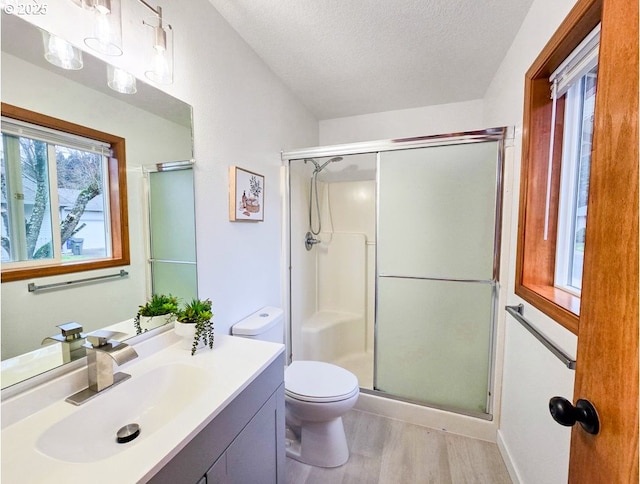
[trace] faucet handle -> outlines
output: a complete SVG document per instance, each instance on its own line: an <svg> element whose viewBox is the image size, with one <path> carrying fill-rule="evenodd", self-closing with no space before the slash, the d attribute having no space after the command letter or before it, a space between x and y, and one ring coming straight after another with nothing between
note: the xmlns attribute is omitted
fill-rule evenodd
<svg viewBox="0 0 640 484"><path fill-rule="evenodd" d="M87 340L94 348L98 348L101 346L105 346L109 341L116 333L113 331L107 331L101 329L94 331L87 335Z"/></svg>
<svg viewBox="0 0 640 484"><path fill-rule="evenodd" d="M75 341L80 340L85 338L85 334L82 333L83 327L79 323L74 322L70 322L62 324L56 326L61 330L61 334L57 334L43 338L41 345L42 344L54 342L64 343L66 342L70 343ZM78 344L82 344L79 341Z"/></svg>
<svg viewBox="0 0 640 484"><path fill-rule="evenodd" d="M63 337L68 341L81 338L82 334L83 327L79 323L75 322L70 322L62 324L56 326L60 329Z"/></svg>
<svg viewBox="0 0 640 484"><path fill-rule="evenodd" d="M102 330L96 330L89 334L86 338L93 348L98 348L107 345L112 338L122 335L122 333L114 331Z"/></svg>

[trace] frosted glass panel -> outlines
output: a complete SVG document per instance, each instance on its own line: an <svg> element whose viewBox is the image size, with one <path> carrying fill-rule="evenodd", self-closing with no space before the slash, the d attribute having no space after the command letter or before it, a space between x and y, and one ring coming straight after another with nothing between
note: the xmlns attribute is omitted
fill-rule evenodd
<svg viewBox="0 0 640 484"><path fill-rule="evenodd" d="M178 264L174 263L152 262L153 286L153 292L157 294L171 294L178 297L181 302L188 302L193 298L197 297L197 277L195 264Z"/></svg>
<svg viewBox="0 0 640 484"><path fill-rule="evenodd" d="M493 266L498 156L498 142L487 142L386 152L380 154L378 268L379 274L454 279L493 280Z"/></svg>
<svg viewBox="0 0 640 484"><path fill-rule="evenodd" d="M177 296L185 302L197 296L195 225L193 169L182 170L150 173L150 223L152 270L152 293L157 294L162 293Z"/></svg>
<svg viewBox="0 0 640 484"><path fill-rule="evenodd" d="M487 413L487 394L490 359L493 296L493 285L478 283L386 278L378 278L378 298L376 364L376 389L398 396L427 403L432 405L474 413Z"/></svg>
<svg viewBox="0 0 640 484"><path fill-rule="evenodd" d="M193 173L191 169L174 171L156 172L150 174L151 238L152 257L156 259L190 261L194 263L196 259L195 248L195 226L194 203Z"/></svg>

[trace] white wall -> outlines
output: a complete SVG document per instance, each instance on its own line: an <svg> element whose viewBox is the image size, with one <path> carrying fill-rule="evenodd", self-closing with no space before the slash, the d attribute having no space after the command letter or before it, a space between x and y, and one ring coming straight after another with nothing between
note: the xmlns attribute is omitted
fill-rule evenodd
<svg viewBox="0 0 640 484"><path fill-rule="evenodd" d="M505 325L505 344L500 426L498 441L513 478L523 483L562 483L567 482L570 430L553 422L548 412L548 399L556 395L572 398L573 392L574 371L569 370L513 319L501 310L500 315ZM503 247L503 263L508 263L507 293L507 304L525 303L525 316L569 353L575 355L577 337L514 295L515 263L521 148L521 138L524 96L524 77L527 70L574 4L576 0L535 0L519 32L496 74L484 98L484 124L488 126L516 125L516 138L505 168L505 217Z"/></svg>
<svg viewBox="0 0 640 484"><path fill-rule="evenodd" d="M191 0L187 2L166 2L162 4L165 21L174 28L174 83L162 89L193 106L197 243L199 296L212 299L216 332L227 333L232 324L263 306L282 306L281 275L280 150L317 145L318 123L206 0ZM260 223L229 223L228 218L228 168L232 164L265 175L265 221ZM147 63L136 54L141 45L146 45L148 32L142 24L138 2L123 2L124 55L109 61L143 78ZM85 12L66 1L59 0L51 4L47 16L32 16L29 20L67 38L82 47L84 32L75 26L86 24Z"/></svg>
<svg viewBox="0 0 640 484"><path fill-rule="evenodd" d="M466 131L483 128L482 122L483 104L482 100L471 101L392 111L356 116L324 120L320 120L320 145L329 145L365 141L401 138Z"/></svg>
<svg viewBox="0 0 640 484"><path fill-rule="evenodd" d="M282 262L281 257L281 222L280 150L317 144L317 121L296 99L206 1L200 0L182 4L174 3L171 10L165 10L167 17L175 15L176 45L182 39L184 50L176 49L176 55L188 64L183 66L185 85L176 83L186 101L194 106L196 173L196 198L199 295L213 299L216 331L225 333L232 324L263 306L281 306L283 298L280 281ZM237 165L265 175L265 196L264 223L229 223L228 218L228 165Z"/></svg>
<svg viewBox="0 0 640 484"><path fill-rule="evenodd" d="M131 264L123 268L129 272L129 277L41 293L29 293L26 288L27 283L45 284L116 273L114 268L76 274L2 283L2 358L6 359L39 348L44 337L59 333L56 325L72 321L82 324L85 331L91 331L134 317L138 307L146 298L146 275L147 267L145 254L147 234L145 228L143 183L141 166L161 161L179 160L191 157L191 130L113 98L7 54L2 53L2 101L44 114L89 127L125 138L127 163L127 195L129 207L129 231ZM105 290L118 300L118 304L105 300Z"/></svg>

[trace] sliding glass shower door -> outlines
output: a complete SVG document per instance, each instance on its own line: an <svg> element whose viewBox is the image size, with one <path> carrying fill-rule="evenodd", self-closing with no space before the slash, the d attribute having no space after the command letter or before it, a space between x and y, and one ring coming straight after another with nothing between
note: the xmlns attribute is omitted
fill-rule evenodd
<svg viewBox="0 0 640 484"><path fill-rule="evenodd" d="M501 169L500 142L483 140L461 144L383 152L379 153L378 181L377 280L375 389L403 399L475 415L490 414L489 386L491 370L497 275L497 226Z"/></svg>
<svg viewBox="0 0 640 484"><path fill-rule="evenodd" d="M186 302L197 296L194 187L193 170L189 168L177 170L153 172L149 173L150 237L150 256L152 287L152 294L171 294Z"/></svg>

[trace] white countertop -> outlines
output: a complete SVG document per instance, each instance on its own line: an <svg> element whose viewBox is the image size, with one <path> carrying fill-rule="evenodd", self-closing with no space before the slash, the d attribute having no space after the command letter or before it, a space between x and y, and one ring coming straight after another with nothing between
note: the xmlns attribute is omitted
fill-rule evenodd
<svg viewBox="0 0 640 484"><path fill-rule="evenodd" d="M285 350L283 345L229 336L216 336L213 351L206 348L191 356L190 351L182 349L173 330L133 347L141 356L116 369L131 374L131 379L78 407L64 401L65 397L82 388L77 387L86 375L86 369L76 370L76 374L62 377L15 396L2 402L3 429L1 435L1 475L3 483L102 483L146 481L170 460L199 432L211 421L272 362ZM57 422L99 401L108 394L136 382L136 378L142 379L145 374L161 366L187 364L206 370L208 381L196 380L194 384L203 386L197 396L184 405L180 404L181 411L167 417L158 428L141 432L139 437L123 446L115 455L91 462L73 463L52 458L37 449L37 444L43 433ZM88 441L92 438L92 422L85 422L79 434ZM160 343L167 346L160 349L152 348ZM68 393L60 397L61 390Z"/></svg>

